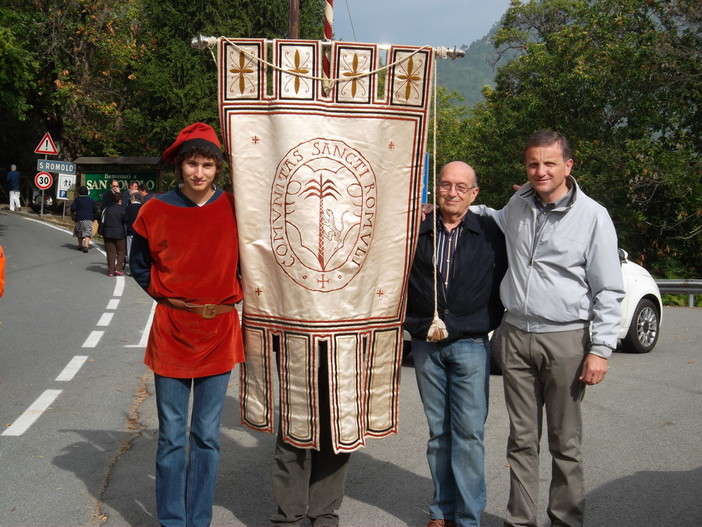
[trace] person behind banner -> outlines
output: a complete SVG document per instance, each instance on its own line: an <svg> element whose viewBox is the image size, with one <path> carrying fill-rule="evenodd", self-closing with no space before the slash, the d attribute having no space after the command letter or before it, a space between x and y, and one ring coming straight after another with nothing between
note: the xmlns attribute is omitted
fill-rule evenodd
<svg viewBox="0 0 702 527"><path fill-rule="evenodd" d="M320 431L319 449L299 448L283 440L282 423L279 422L274 458L272 481L272 490L279 511L270 518L274 525L285 526L298 526L307 518L313 527L339 526L339 516L338 512L343 500L346 477L351 454L347 452L335 453L331 433L332 426L330 418L329 385L329 370L327 358L327 344L322 342L317 350L319 359L318 380L319 427ZM281 358L278 352L277 359Z"/></svg>
<svg viewBox="0 0 702 527"><path fill-rule="evenodd" d="M410 274L405 328L412 337L412 353L417 382L429 428L427 457L434 486L434 494L429 511L431 520L426 527L455 526L478 526L486 503L484 427L488 412L489 370L489 332L500 324L504 310L499 298L499 285L507 266L504 237L493 219L471 213L468 209L479 193L477 177L472 167L462 161L453 161L442 168L438 184L438 213L430 213L420 224L417 249ZM436 309L445 324L447 337L436 342L427 342Z"/></svg>
<svg viewBox="0 0 702 527"><path fill-rule="evenodd" d="M181 183L177 188L156 197L143 204L135 221L130 263L133 277L157 303L146 349L145 362L154 372L159 431L156 459L156 499L158 520L161 526L205 526L211 523L216 480L220 457L220 422L231 371L236 364L244 360L243 343L236 304L243 298L238 274L238 240L233 197L213 185L222 168L223 158L220 143L214 130L204 123L195 123L181 130L174 143L163 153L163 161L175 165ZM191 391L193 399L190 417L188 413ZM186 434L190 423L189 443Z"/></svg>
<svg viewBox="0 0 702 527"><path fill-rule="evenodd" d="M616 347L621 318L621 303L624 293L615 229L607 210L584 193L570 174L574 163L569 142L561 133L540 129L529 138L523 153L528 182L517 191L503 209L497 211L481 206L471 210L489 215L496 220L507 241L509 267L499 291L507 312L496 340L502 365L505 400L510 421L507 455L510 468L510 489L505 526L537 525L539 478L539 448L544 407L548 426L548 444L552 458L550 491L547 513L552 525L582 526L584 521L584 484L581 448L582 436L581 404L586 386L600 383L607 373L609 356Z"/></svg>

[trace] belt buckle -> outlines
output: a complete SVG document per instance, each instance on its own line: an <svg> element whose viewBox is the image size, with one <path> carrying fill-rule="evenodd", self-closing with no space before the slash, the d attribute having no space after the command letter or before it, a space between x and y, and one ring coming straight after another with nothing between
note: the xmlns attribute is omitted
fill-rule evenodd
<svg viewBox="0 0 702 527"><path fill-rule="evenodd" d="M205 304L204 306L203 304L202 318L207 319L211 319L215 317L216 315L216 311L217 305L213 304Z"/></svg>

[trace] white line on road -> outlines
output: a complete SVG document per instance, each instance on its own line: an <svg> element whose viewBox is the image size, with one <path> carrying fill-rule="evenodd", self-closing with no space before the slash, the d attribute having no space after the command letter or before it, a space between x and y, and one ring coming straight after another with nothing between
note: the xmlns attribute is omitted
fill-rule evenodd
<svg viewBox="0 0 702 527"><path fill-rule="evenodd" d="M113 317L114 313L103 313L101 317L97 323L97 326L100 327L109 326L110 323Z"/></svg>
<svg viewBox="0 0 702 527"><path fill-rule="evenodd" d="M111 299L108 303L106 309L111 310L116 310L119 304L120 300L118 299Z"/></svg>
<svg viewBox="0 0 702 527"><path fill-rule="evenodd" d="M135 345L127 345L124 347L131 348L145 348L147 344L151 326L154 316L155 310L157 303L154 301L152 305L151 310L139 343Z"/></svg>
<svg viewBox="0 0 702 527"><path fill-rule="evenodd" d="M54 381L71 381L77 373L88 358L88 356L75 356L58 376Z"/></svg>
<svg viewBox="0 0 702 527"><path fill-rule="evenodd" d="M117 276L114 290L113 295L115 297L121 297L122 295L124 290L125 282L124 276Z"/></svg>
<svg viewBox="0 0 702 527"><path fill-rule="evenodd" d="M19 436L23 434L41 415L49 407L63 390L46 390L13 424L4 431L1 435L6 436Z"/></svg>
<svg viewBox="0 0 702 527"><path fill-rule="evenodd" d="M99 342L101 338L104 333L103 331L92 331L82 346L84 348L95 348Z"/></svg>

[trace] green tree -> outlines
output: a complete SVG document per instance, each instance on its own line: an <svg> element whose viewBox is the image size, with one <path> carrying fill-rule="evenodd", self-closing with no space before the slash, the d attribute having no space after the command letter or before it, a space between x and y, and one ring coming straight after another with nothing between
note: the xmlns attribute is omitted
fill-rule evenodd
<svg viewBox="0 0 702 527"><path fill-rule="evenodd" d="M211 36L280 38L286 36L289 6L286 0L255 2L248 0L197 2L181 0L121 0L117 2L102 0L5 0L0 10L0 148L5 164L16 161L21 167L34 164L33 147L48 130L61 149L61 157L71 159L79 156L158 155L182 127L196 120L218 124L216 69L209 53L190 48L191 39L199 34ZM300 38L322 38L323 0L300 0Z"/></svg>
<svg viewBox="0 0 702 527"><path fill-rule="evenodd" d="M576 163L574 174L585 191L609 208L618 230L621 245L660 276L699 276L702 266L699 257L702 246L701 114L702 90L702 15L699 0L550 0L522 2L514 0L494 41L499 50L520 54L497 72L495 89L485 88L485 103L476 106L469 128L471 149L480 152L479 166L496 177L481 181L482 188L503 201L511 192L511 185L524 179L521 163L521 144L536 128L554 128L566 134L573 143Z"/></svg>
<svg viewBox="0 0 702 527"><path fill-rule="evenodd" d="M211 53L191 48L191 39L197 35L239 38L283 38L287 36L289 4L286 0L273 0L265 2L252 2L248 0L222 1L195 3L185 0L143 0L143 45L147 51L136 70L132 96L133 109L130 113L130 129L134 131L129 148L134 151L146 151L157 155L168 145L183 126L195 121L203 121L219 129L219 118L217 102L217 71ZM320 39L323 33L323 0L301 0L300 5L300 38Z"/></svg>

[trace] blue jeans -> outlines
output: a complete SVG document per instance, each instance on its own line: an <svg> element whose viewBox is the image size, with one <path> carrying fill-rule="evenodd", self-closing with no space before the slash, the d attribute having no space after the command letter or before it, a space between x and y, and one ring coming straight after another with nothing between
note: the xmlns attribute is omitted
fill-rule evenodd
<svg viewBox="0 0 702 527"><path fill-rule="evenodd" d="M489 341L486 337L463 339L447 345L416 340L412 340L412 353L419 391L428 423L430 435L427 445L427 457L435 489L433 500L430 506L431 519L453 520L460 526L479 526L486 502L486 492L484 468L484 426L488 410L489 378Z"/></svg>
<svg viewBox="0 0 702 527"><path fill-rule="evenodd" d="M156 402L159 421L159 434L156 461L156 497L158 520L162 527L205 527L210 525L212 518L212 509L217 472L220 458L220 423L230 372L217 375L192 379L171 378L155 375ZM190 393L192 389L193 397L187 462L186 457L186 439Z"/></svg>

